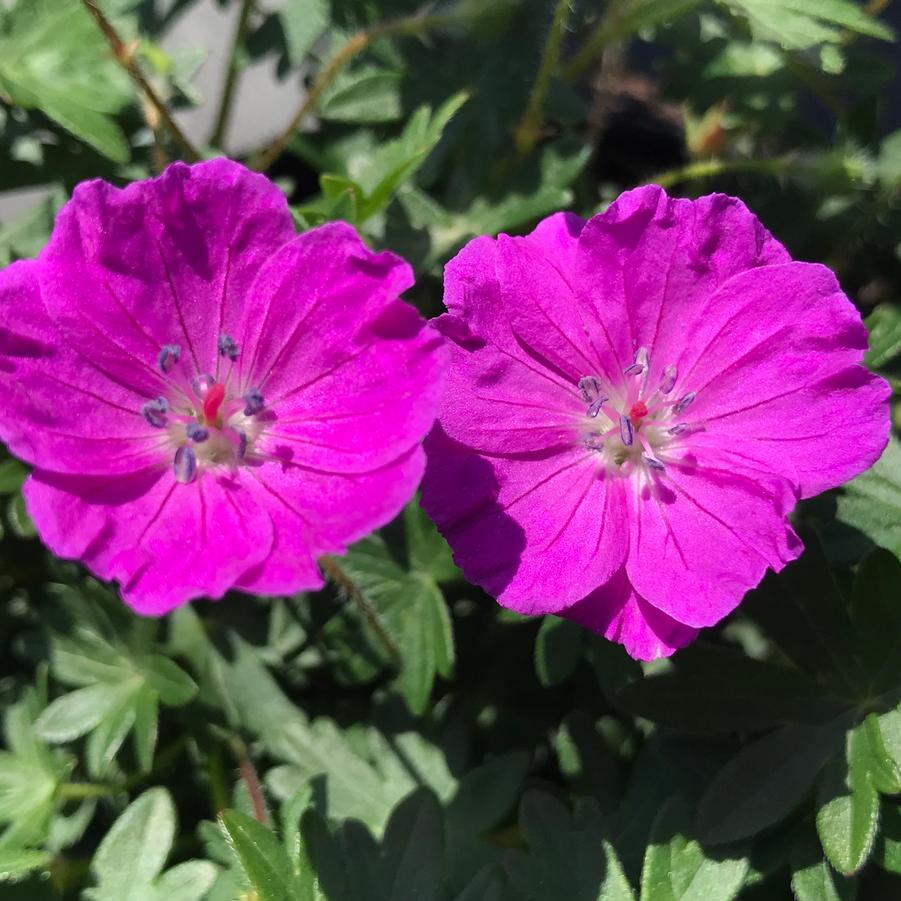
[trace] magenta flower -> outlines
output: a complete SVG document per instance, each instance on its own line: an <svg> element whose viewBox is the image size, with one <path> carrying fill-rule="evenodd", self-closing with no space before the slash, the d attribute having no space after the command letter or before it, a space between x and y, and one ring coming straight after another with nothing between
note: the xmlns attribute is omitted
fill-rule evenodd
<svg viewBox="0 0 901 901"><path fill-rule="evenodd" d="M58 556L81 560L100 578L119 580L124 599L139 612L156 615L196 596L218 598L231 588L266 594L290 593L323 585L316 561L390 520L413 494L425 463L420 443L435 418L445 354L442 338L397 296L413 283L409 266L391 253L371 253L350 226L335 222L296 237L284 197L268 180L224 159L189 167L175 163L159 178L119 190L98 180L82 184L59 215L52 237L38 260L16 263L0 274L0 439L35 468L24 489L28 509L43 540Z"/></svg>
<svg viewBox="0 0 901 901"><path fill-rule="evenodd" d="M453 343L452 364L438 424L428 439L424 505L449 541L466 576L511 608L526 614L556 613L620 642L638 659L668 655L729 613L768 568L779 570L802 550L786 518L796 501L848 480L874 462L888 441L887 384L860 366L868 337L858 314L826 267L793 261L741 202L718 194L692 201L671 199L658 187L625 192L607 212L586 222L568 213L551 216L526 238L479 238L469 243L445 270L448 313L437 322Z"/></svg>

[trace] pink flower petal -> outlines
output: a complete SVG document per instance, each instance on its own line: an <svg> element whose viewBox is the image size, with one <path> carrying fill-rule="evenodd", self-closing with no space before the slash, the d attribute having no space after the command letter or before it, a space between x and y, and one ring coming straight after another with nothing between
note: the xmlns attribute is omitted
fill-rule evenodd
<svg viewBox="0 0 901 901"><path fill-rule="evenodd" d="M786 483L776 477L756 480L700 462L697 467L669 465L666 478L657 479L653 488L645 487L629 493L631 543L625 571L636 592L666 614L693 628L713 625L734 609L748 589L759 583L767 568L777 571L800 554L802 545L787 522Z"/></svg>
<svg viewBox="0 0 901 901"><path fill-rule="evenodd" d="M148 397L162 393L172 379L164 377L155 363L163 345L179 344L188 374L218 371L217 339L222 333L234 336L241 330L247 293L258 269L271 254L294 236L294 228L284 197L266 178L225 159L190 166L173 163L159 179L133 183L121 191L99 180L80 184L58 217L53 236L41 256L40 280L45 305L66 339L106 374Z"/></svg>
<svg viewBox="0 0 901 901"><path fill-rule="evenodd" d="M44 308L38 283L39 263L23 260L0 272L0 436L14 454L34 465L66 472L91 474L131 472L160 461L160 435L148 429L139 409L147 398L116 382L93 367L88 359L62 340Z"/></svg>
<svg viewBox="0 0 901 901"><path fill-rule="evenodd" d="M430 464L423 485L423 506L453 547L454 558L469 580L484 587L504 605L525 614L557 612L579 600L609 578L621 566L629 537L621 527L626 514L623 484L603 478L589 453L581 448L550 455L525 455L505 458L477 456L436 428L425 442Z"/></svg>
<svg viewBox="0 0 901 901"><path fill-rule="evenodd" d="M248 569L268 557L273 540L269 517L251 501L242 483L247 476L206 477L187 485L177 484L170 472L147 471L126 476L87 478L36 471L26 484L24 491L29 513L47 546L60 557L82 560L97 577L120 581L124 598L139 614L160 615L189 599L199 597L220 598Z"/></svg>
<svg viewBox="0 0 901 901"><path fill-rule="evenodd" d="M626 576L625 569L621 569L607 582L578 603L561 612L561 616L623 645L632 658L646 661L669 656L676 650L689 644L698 635L698 629L682 624L658 610L637 594Z"/></svg>
<svg viewBox="0 0 901 901"><path fill-rule="evenodd" d="M888 385L859 366L868 339L859 315L841 291L832 273L824 267L799 262L747 271L726 282L708 301L707 314L695 333L690 352L684 353L680 364L682 385L698 394L689 414L704 424L710 438L698 436L698 446L729 446L768 463L774 473L792 465L803 497L810 496L846 481L879 457L888 439Z"/></svg>
<svg viewBox="0 0 901 901"><path fill-rule="evenodd" d="M413 308L396 299L413 281L408 265L392 254L369 252L351 227L336 222L299 236L271 259L251 288L244 343L255 348L252 356L238 361L236 378L259 388L273 414L264 446L278 456L320 469L354 473L377 469L409 450L432 425L439 400L445 359L442 337L422 320Z"/></svg>

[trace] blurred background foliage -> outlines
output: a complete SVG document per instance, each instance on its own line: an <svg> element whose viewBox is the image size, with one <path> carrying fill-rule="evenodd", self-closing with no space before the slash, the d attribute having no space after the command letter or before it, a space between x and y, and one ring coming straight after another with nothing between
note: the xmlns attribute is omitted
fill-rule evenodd
<svg viewBox="0 0 901 901"><path fill-rule="evenodd" d="M160 621L139 619L78 567L52 559L36 540L19 492L25 467L0 455L0 697L4 726L0 766L0 899L121 901L676 901L888 899L901 897L901 450L896 433L881 462L847 486L803 505L796 517L808 548L801 560L751 593L739 612L672 660L639 666L616 647L557 619L531 620L505 612L461 578L444 543L414 501L397 522L325 565L331 585L314 596L196 603ZM336 217L353 222L373 245L403 253L418 271L411 298L427 316L440 311L442 265L473 234L527 230L541 216L563 207L590 216L625 188L652 180L685 197L716 190L741 196L797 258L827 262L860 308L872 335L867 362L901 391L901 87L895 36L901 13L886 0L438 0L218 0L228 31L173 51L165 37L201 0L3 0L0 4L0 264L36 254L47 239L55 213L78 181L99 176L120 184L158 172L169 161L229 153L268 173L286 191L300 230ZM247 133L235 103L249 68L264 61L288 105L267 133ZM210 92L197 88L213 43L227 45ZM6 214L27 188L30 210Z"/></svg>

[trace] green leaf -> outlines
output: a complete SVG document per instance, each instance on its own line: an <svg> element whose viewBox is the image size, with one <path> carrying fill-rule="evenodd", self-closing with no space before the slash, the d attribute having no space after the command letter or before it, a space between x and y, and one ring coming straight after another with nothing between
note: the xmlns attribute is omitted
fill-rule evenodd
<svg viewBox="0 0 901 901"><path fill-rule="evenodd" d="M95 779L104 777L110 765L124 742L136 719L136 704L141 688L140 682L135 679L127 682L117 688L115 701L105 713L99 724L91 733L86 743L85 755L88 772Z"/></svg>
<svg viewBox="0 0 901 901"><path fill-rule="evenodd" d="M535 646L535 661L538 678L542 685L550 687L561 683L571 676L577 667L584 645L583 639L584 631L576 624L555 616L545 616L537 634Z"/></svg>
<svg viewBox="0 0 901 901"><path fill-rule="evenodd" d="M515 887L530 901L633 901L634 894L624 874L612 846L605 840L603 822L594 802L581 800L573 815L562 803L550 795L532 790L524 795L520 805L520 824L529 846L528 854L510 856L506 861L508 872Z"/></svg>
<svg viewBox="0 0 901 901"><path fill-rule="evenodd" d="M297 882L290 859L281 843L271 831L251 817L239 811L229 810L221 814L220 823L232 847L260 901L296 901Z"/></svg>
<svg viewBox="0 0 901 901"><path fill-rule="evenodd" d="M823 858L820 846L812 835L805 833L792 850L791 857L791 887L797 901L852 901L856 895L857 884L838 875Z"/></svg>
<svg viewBox="0 0 901 901"><path fill-rule="evenodd" d="M419 572L407 573L392 558L383 540L376 534L354 545L340 562L340 566L349 576L371 606L402 656L398 684L411 710L418 715L425 710L436 674L449 675L453 664L454 654L452 630L448 608L440 590L432 578Z"/></svg>
<svg viewBox="0 0 901 901"><path fill-rule="evenodd" d="M34 525L26 510L24 499L21 494L15 494L11 498L7 507L7 515L10 527L13 533L21 538L30 538L35 537L37 533Z"/></svg>
<svg viewBox="0 0 901 901"><path fill-rule="evenodd" d="M754 36L764 40L772 40L786 49L803 50L824 42L839 43L842 39L842 29L847 29L863 34L891 41L894 36L890 28L864 12L854 3L847 0L819 0L815 3L810 3L805 0L719 0L727 7L747 18Z"/></svg>
<svg viewBox="0 0 901 901"><path fill-rule="evenodd" d="M322 94L317 111L322 120L356 123L375 123L395 121L403 115L401 92L402 72L365 65L351 70L344 70Z"/></svg>
<svg viewBox="0 0 901 901"><path fill-rule="evenodd" d="M582 711L575 711L565 716L554 742L561 770L577 794L594 796L603 812L612 811L621 798L623 787L623 780L619 762L590 717Z"/></svg>
<svg viewBox="0 0 901 901"><path fill-rule="evenodd" d="M858 662L854 654L853 630L844 599L835 581L818 535L810 529L801 529L801 535L805 548L800 558L787 566L778 574L768 573L758 589L749 594L743 609L763 626L767 635L790 657L808 671L823 674L832 682L840 682L842 691L852 696L862 688Z"/></svg>
<svg viewBox="0 0 901 901"><path fill-rule="evenodd" d="M289 62L293 66L298 66L303 62L317 40L323 33L331 21L331 7L330 0L304 0L303 3L291 2L284 4L277 14L284 32Z"/></svg>
<svg viewBox="0 0 901 901"><path fill-rule="evenodd" d="M879 797L870 777L871 750L865 724L861 723L847 733L845 756L837 756L825 770L818 786L816 826L827 859L840 872L850 876L861 868L871 852L878 825Z"/></svg>
<svg viewBox="0 0 901 901"><path fill-rule="evenodd" d="M843 487L837 499L837 519L860 530L878 545L892 552L897 556L901 556L901 442L893 436L880 459L868 470Z"/></svg>
<svg viewBox="0 0 901 901"><path fill-rule="evenodd" d="M901 353L901 308L894 304L885 303L875 308L865 321L869 334L869 349L865 357L865 364L872 369L877 370L884 367ZM899 147L898 155L901 160L901 131L896 133ZM901 163L899 163L896 180L901 182Z"/></svg>
<svg viewBox="0 0 901 901"><path fill-rule="evenodd" d="M129 146L122 131L110 116L134 98L128 78L110 58L108 45L83 6L63 0L19 0L10 10L0 16L0 86L18 106L39 109L66 129L115 162L124 163L129 159Z"/></svg>
<svg viewBox="0 0 901 901"><path fill-rule="evenodd" d="M159 877L148 897L148 901L200 901L205 898L216 879L219 869L209 861L189 860L169 869Z"/></svg>
<svg viewBox="0 0 901 901"><path fill-rule="evenodd" d="M158 733L158 694L147 686L143 686L139 691L134 701L134 736L135 750L139 766L142 772L149 772L152 768Z"/></svg>
<svg viewBox="0 0 901 901"><path fill-rule="evenodd" d="M852 705L848 699L829 697L815 681L799 670L770 664L750 658L733 650L699 643L675 656L674 670L632 682L616 695L616 704L630 713L682 731L711 733L771 728L789 722L822 722L833 718Z"/></svg>
<svg viewBox="0 0 901 901"><path fill-rule="evenodd" d="M393 812L386 827L383 846L385 886L389 887L388 901L438 901L443 879L444 839L444 823L441 805L430 791L420 790L406 798Z"/></svg>
<svg viewBox="0 0 901 901"><path fill-rule="evenodd" d="M27 470L19 461L12 459L0 461L0 494L12 494L19 491L27 475Z"/></svg>
<svg viewBox="0 0 901 901"><path fill-rule="evenodd" d="M402 133L398 138L379 147L371 162L359 175L361 183L369 193L360 216L362 222L386 207L400 186L412 178L438 143L447 125L467 99L465 92L451 97L433 113L429 106L419 107L409 119Z"/></svg>
<svg viewBox="0 0 901 901"><path fill-rule="evenodd" d="M161 871L171 848L176 828L174 807L169 793L164 788L151 788L131 804L106 833L91 863L91 869L98 883L96 888L88 890L87 896L96 901L121 901L125 898L131 898L151 884Z"/></svg>
<svg viewBox="0 0 901 901"><path fill-rule="evenodd" d="M48 870L53 859L53 854L40 850L11 848L13 849L0 848L0 882L16 882L34 872Z"/></svg>
<svg viewBox="0 0 901 901"><path fill-rule="evenodd" d="M748 858L739 852L710 857L691 834L689 806L682 798L672 798L663 807L655 820L645 857L641 880L641 901L708 901L711 897L721 901L730 901L738 895L749 868Z"/></svg>
<svg viewBox="0 0 901 901"><path fill-rule="evenodd" d="M453 562L450 547L421 507L418 500L414 499L404 508L404 519L407 551L410 568L429 575L437 582L452 581L460 577L460 572Z"/></svg>
<svg viewBox="0 0 901 901"><path fill-rule="evenodd" d="M862 562L856 575L853 589L851 613L857 635L858 648L864 662L869 686L875 695L895 687L901 682L901 608L898 595L901 584L901 564L895 556L879 548Z"/></svg>
<svg viewBox="0 0 901 901"><path fill-rule="evenodd" d="M116 686L105 684L97 684L70 692L53 701L43 712L37 721L35 727L38 735L46 741L56 743L72 741L94 729L117 702L120 696L120 691Z"/></svg>
<svg viewBox="0 0 901 901"><path fill-rule="evenodd" d="M724 844L750 837L781 820L795 809L811 790L820 770L841 748L847 724L842 717L825 726L789 725L755 741L743 749L718 773L702 796L698 810L697 826L700 841L712 844Z"/></svg>
<svg viewBox="0 0 901 901"><path fill-rule="evenodd" d="M520 751L509 751L470 770L464 775L447 807L448 834L454 839L475 838L497 825L515 804L530 766L530 755Z"/></svg>
<svg viewBox="0 0 901 901"><path fill-rule="evenodd" d="M170 659L161 655L152 655L142 663L140 670L145 676L150 687L158 693L162 702L167 705L174 706L183 706L193 699L197 692L197 685L190 676Z"/></svg>
<svg viewBox="0 0 901 901"><path fill-rule="evenodd" d="M874 858L882 868L892 873L901 874L901 806L896 799L883 799L882 805L881 828L874 853Z"/></svg>

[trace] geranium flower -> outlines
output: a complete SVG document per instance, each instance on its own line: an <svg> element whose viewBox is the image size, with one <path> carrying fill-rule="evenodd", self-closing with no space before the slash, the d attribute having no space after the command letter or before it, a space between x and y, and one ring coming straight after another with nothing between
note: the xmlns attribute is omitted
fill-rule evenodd
<svg viewBox="0 0 901 901"><path fill-rule="evenodd" d="M888 440L887 384L859 365L868 339L858 314L826 267L794 261L739 200L716 194L695 201L671 199L656 186L626 192L605 213L588 220L556 213L525 238L476 238L446 267L446 314L437 322L453 343L452 365L438 424L428 440L423 504L449 541L466 576L508 607L526 614L556 613L622 643L633 657L649 659L670 654L730 612L769 568L778 571L802 551L786 517L797 501L852 478L875 461Z"/></svg>
<svg viewBox="0 0 901 901"><path fill-rule="evenodd" d="M27 507L42 539L59 556L79 560L102 579L119 580L124 599L139 612L156 615L194 597L220 598L230 588L270 595L322 586L316 558L333 553L392 518L414 492L424 466L421 440L434 421L445 354L442 338L397 296L413 283L410 268L392 253L370 253L350 226L336 222L296 236L285 198L267 179L221 158L190 167L174 163L160 178L117 189L99 180L81 184L59 215L51 239L37 261L18 262L0 273L0 438L35 470L23 489Z"/></svg>

